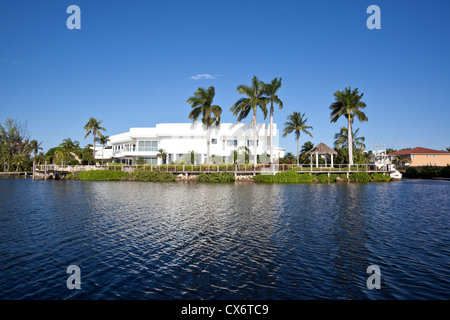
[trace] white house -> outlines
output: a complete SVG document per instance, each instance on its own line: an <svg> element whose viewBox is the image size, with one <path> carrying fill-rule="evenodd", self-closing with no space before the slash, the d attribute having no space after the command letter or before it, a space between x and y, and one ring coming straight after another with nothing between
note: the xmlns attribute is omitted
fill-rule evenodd
<svg viewBox="0 0 450 320"><path fill-rule="evenodd" d="M189 163L191 151L195 152L195 164L207 163L207 131L205 125L198 123L170 123L158 124L154 127L140 128L131 128L128 132L110 136L109 149L96 148L96 159L109 159L114 158L116 162L121 162L131 165L135 164L138 158L142 159L147 163L156 165L163 163L162 159L157 157L158 149L164 149L167 154L166 163L179 162ZM243 147L248 147L252 156L254 151L254 128L252 124L234 123L223 123L218 126L213 125L210 129L210 154L212 158L212 163L217 161L227 163L233 162L233 151L237 149L242 151ZM263 155L270 154L270 124L257 124L257 155ZM283 157L285 150L279 147L279 135L276 124L273 124L273 148L274 160ZM264 157L260 157L260 159L271 161Z"/></svg>

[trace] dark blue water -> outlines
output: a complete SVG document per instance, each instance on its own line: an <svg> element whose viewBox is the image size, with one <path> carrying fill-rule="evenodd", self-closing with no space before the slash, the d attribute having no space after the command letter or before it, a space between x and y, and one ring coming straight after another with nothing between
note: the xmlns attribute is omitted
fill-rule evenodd
<svg viewBox="0 0 450 320"><path fill-rule="evenodd" d="M0 179L0 299L357 299L450 299L449 265L450 261L450 181L409 180L387 183L349 184L301 184L297 185L242 183L220 185L193 183L172 183L41 181L21 179ZM66 285L68 265L79 265L81 272L81 290L69 290ZM381 269L381 289L368 290L366 283L368 266L375 264Z"/></svg>

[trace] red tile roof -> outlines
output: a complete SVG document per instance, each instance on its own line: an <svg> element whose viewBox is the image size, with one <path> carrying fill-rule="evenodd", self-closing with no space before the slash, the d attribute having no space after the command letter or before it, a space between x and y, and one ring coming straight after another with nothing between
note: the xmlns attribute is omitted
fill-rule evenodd
<svg viewBox="0 0 450 320"><path fill-rule="evenodd" d="M449 152L431 149L419 147L416 147L416 148L405 150L397 151L389 154L389 156L401 155L418 154L450 154Z"/></svg>

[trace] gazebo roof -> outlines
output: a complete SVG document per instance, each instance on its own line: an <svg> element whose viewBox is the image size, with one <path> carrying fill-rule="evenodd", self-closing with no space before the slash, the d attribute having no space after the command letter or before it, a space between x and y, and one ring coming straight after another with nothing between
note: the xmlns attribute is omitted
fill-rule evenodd
<svg viewBox="0 0 450 320"><path fill-rule="evenodd" d="M320 143L317 145L306 153L306 154L310 155L311 154L316 154L316 153L320 155L337 155L337 152L323 143Z"/></svg>

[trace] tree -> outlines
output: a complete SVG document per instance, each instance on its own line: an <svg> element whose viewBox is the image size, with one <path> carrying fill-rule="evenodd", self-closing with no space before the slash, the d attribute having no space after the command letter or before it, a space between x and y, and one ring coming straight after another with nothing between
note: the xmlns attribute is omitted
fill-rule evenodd
<svg viewBox="0 0 450 320"><path fill-rule="evenodd" d="M342 126L340 132L335 134L334 137L335 141L334 142L334 147L337 148L348 148L348 140L349 142L348 133L348 128ZM366 147L364 143L365 139L364 137L358 137L359 129L358 127L352 134L352 138L353 148L355 149L359 149L362 151L364 151Z"/></svg>
<svg viewBox="0 0 450 320"><path fill-rule="evenodd" d="M27 128L27 124L16 120L7 119L2 127L0 124L0 160L4 171L10 171L11 166L14 166L17 173L20 167L29 167L30 157L32 150L30 143L30 136Z"/></svg>
<svg viewBox="0 0 450 320"><path fill-rule="evenodd" d="M88 120L88 121L84 127L84 129L86 132L85 138L91 134L93 135L93 142L94 140L93 146L93 150L94 162L95 164L95 146L96 138L97 136L101 137L102 135L101 131L105 131L107 130L99 125L102 123L102 120L98 120L92 117Z"/></svg>
<svg viewBox="0 0 450 320"><path fill-rule="evenodd" d="M35 140L31 140L29 143L30 148L34 154L34 158L36 158L39 152L39 150L43 150L43 148L41 146L42 142L38 142L38 141L34 139Z"/></svg>
<svg viewBox="0 0 450 320"><path fill-rule="evenodd" d="M352 124L355 117L361 122L369 120L361 109L365 109L366 104L360 100L363 96L363 93L359 94L357 88L352 91L350 87L346 87L344 91L337 91L333 94L335 98L335 102L332 103L329 108L331 110L330 121L335 123L342 115L347 119L348 125L348 132L350 133L348 136L348 142L349 164L353 166L353 154L352 129Z"/></svg>
<svg viewBox="0 0 450 320"><path fill-rule="evenodd" d="M311 141L308 141L304 143L300 150L300 158L303 164L304 163L309 163L309 160L306 154L306 152L311 151L309 150L313 149L314 145Z"/></svg>
<svg viewBox="0 0 450 320"><path fill-rule="evenodd" d="M103 153L104 155L103 151L105 147L106 144L110 141L109 136L107 136L103 135L99 137L95 140L100 143L102 147L102 159L101 163L103 167Z"/></svg>
<svg viewBox="0 0 450 320"><path fill-rule="evenodd" d="M162 148L161 147L158 151L157 158L161 158L163 162L163 164L166 164L167 152Z"/></svg>
<svg viewBox="0 0 450 320"><path fill-rule="evenodd" d="M284 125L284 131L283 136L285 137L289 134L293 132L295 133L295 135L297 143L297 165L299 165L299 139L302 132L310 136L311 137L313 137L311 133L307 130L312 129L314 128L310 126L305 125L308 119L306 118L305 117L305 113L301 114L298 112L294 112L288 116L287 119L288 120Z"/></svg>
<svg viewBox="0 0 450 320"><path fill-rule="evenodd" d="M264 120L267 116L267 110L266 106L268 101L266 97L264 97L265 89L265 84L258 80L255 75L252 80L252 86L243 85L239 85L237 88L238 93L246 95L246 97L239 99L230 109L230 110L234 116L238 116L237 121L239 122L243 119L247 117L251 110L253 113L253 117L251 123L254 127L254 165L257 166L257 124L256 122L257 108L260 107L264 114Z"/></svg>
<svg viewBox="0 0 450 320"><path fill-rule="evenodd" d="M450 145L447 149L446 147L446 151L449 152L450 152Z"/></svg>
<svg viewBox="0 0 450 320"><path fill-rule="evenodd" d="M274 107L274 103L279 105L279 109L283 109L283 103L279 98L277 94L277 92L281 86L281 82L282 78L276 79L278 78L274 78L269 84L265 84L264 93L267 97L267 101L271 103L270 110L270 162L273 163L273 119Z"/></svg>
<svg viewBox="0 0 450 320"><path fill-rule="evenodd" d="M210 128L214 123L217 127L220 123L220 118L222 110L218 105L213 105L213 101L215 94L215 89L212 85L206 90L203 88L198 88L194 95L187 100L187 103L191 104L192 109L189 115L189 119L196 121L202 114L202 123L206 126L207 132L207 164L210 165Z"/></svg>

